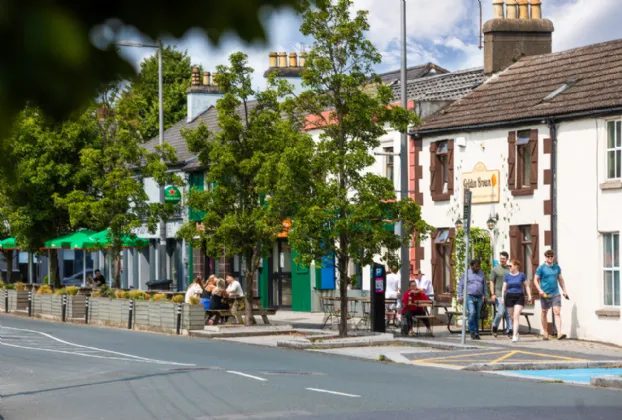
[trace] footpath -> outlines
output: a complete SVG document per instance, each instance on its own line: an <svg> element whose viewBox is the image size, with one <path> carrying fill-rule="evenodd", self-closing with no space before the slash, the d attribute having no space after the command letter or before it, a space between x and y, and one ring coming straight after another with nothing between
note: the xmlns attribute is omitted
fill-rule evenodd
<svg viewBox="0 0 622 420"><path fill-rule="evenodd" d="M241 326L205 327L205 331L191 331L192 336L256 345L278 347L310 351L378 361L399 363L408 365L491 373L555 383L568 383L599 386L622 389L622 348L605 344L570 339L545 341L535 334L521 334L519 343L514 343L505 336L482 335L482 340L471 340L467 334L466 345L461 345L461 334L451 334L444 325L433 326L434 337L402 337L399 332L390 330L383 334L373 334L363 331L351 331L352 336L345 339L340 339L335 325L322 329L323 313L303 313L281 310L275 315L270 317L271 326L260 325L249 328Z"/></svg>

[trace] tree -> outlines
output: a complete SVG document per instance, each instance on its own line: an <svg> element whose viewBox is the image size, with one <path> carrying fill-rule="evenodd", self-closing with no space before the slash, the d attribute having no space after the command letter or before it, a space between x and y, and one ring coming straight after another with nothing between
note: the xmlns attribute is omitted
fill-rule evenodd
<svg viewBox="0 0 622 420"><path fill-rule="evenodd" d="M220 255L225 248L228 256L241 255L244 262L243 266L246 324L252 325L253 283L262 258L269 253L279 234L283 231L283 221L287 216L286 203L275 199L280 179L290 173L290 168L309 158L306 151L313 148L313 141L300 130L295 117L282 99L293 89L286 82L270 78L268 90L257 92L251 88L253 70L248 65L247 56L241 52L230 55L230 66L218 66L216 81L225 93L217 104L219 127L208 127L203 123L193 130L185 130L182 134L185 138L191 151L199 156L200 161L207 170L207 182L215 186L210 190L203 192L195 191L190 195L188 206L206 213L203 219L204 230L197 229L194 223L186 224L179 233L194 246L200 247L203 242L208 255Z"/></svg>
<svg viewBox="0 0 622 420"><path fill-rule="evenodd" d="M3 240L11 236L11 232L9 220L8 216L11 212L10 205L9 201L5 197L0 194L0 236ZM4 280L7 283L11 283L11 275L13 267L13 258L14 254L12 249L4 249L0 249L0 250L6 262L7 270L7 274ZM0 280L3 280L1 277Z"/></svg>
<svg viewBox="0 0 622 420"><path fill-rule="evenodd" d="M203 31L211 42L218 43L226 32L232 31L246 41L266 38L259 12L267 7L295 7L300 0L230 0L222 2L178 0L172 5L168 2L153 2L146 6L138 0L109 0L104 7L94 7L88 2L65 0L36 0L27 2L1 1L0 37L10 41L3 46L3 62L12 64L4 67L0 76L0 139L7 135L14 117L28 104L39 106L46 114L61 120L90 102L102 84L120 79L126 79L136 73L131 65L119 55L112 44L121 37L127 25L133 27L146 36L154 40L166 35L181 38L191 27Z"/></svg>
<svg viewBox="0 0 622 420"><path fill-rule="evenodd" d="M97 137L97 127L92 118L83 111L74 113L66 121L56 122L46 116L41 109L34 107L26 107L18 116L9 137L4 140L6 164L0 167L0 194L2 198L2 211L11 231L21 249L29 251L38 251L45 241L70 232L70 218L67 210L56 206L53 195L65 195L76 189L85 188L90 182L88 178L78 179L73 176L80 167L80 151L95 141ZM55 250L51 252L51 263L50 284L60 285L57 254Z"/></svg>
<svg viewBox="0 0 622 420"><path fill-rule="evenodd" d="M307 180L295 179L297 183L308 183L308 193L302 195L289 238L292 247L298 251L300 262L306 264L329 255L335 255L339 279L341 315L339 329L340 336L346 336L348 307L347 296L348 284L352 281L347 270L352 261L366 267L378 254L390 265L399 265L396 251L402 243L401 239L386 225L401 220L409 233L406 240L415 232L425 234L430 227L420 218L420 208L412 200L396 201L393 182L385 177L365 172L375 161L371 151L380 145L379 138L386 134L388 126L400 132L417 121L415 114L396 106L391 106L392 98L391 88L383 85L373 71L373 66L381 62L381 55L364 35L369 29L366 11L359 11L351 17L352 0L317 0L317 7L307 6L302 15L301 33L314 39L303 74L303 86L309 89L294 100L302 113L309 116L309 123L322 130L311 163L313 177ZM374 89L368 89L374 83Z"/></svg>
<svg viewBox="0 0 622 420"><path fill-rule="evenodd" d="M187 51L179 51L175 47L167 46L163 48L162 62L163 77L163 99L164 129L168 129L172 125L185 118L187 114L187 95L186 91L190 86L191 82L192 66L190 58ZM158 69L158 58L156 54L142 61L140 72L132 81L130 88L131 92L145 102L139 110L141 130L144 138L149 139L157 137L159 128Z"/></svg>
<svg viewBox="0 0 622 420"><path fill-rule="evenodd" d="M143 139L140 129L138 110L142 107L143 103L130 93L119 89L115 83L104 88L99 100L88 114L91 123L96 127L97 137L80 151L80 166L75 169L75 177L85 188L76 188L64 195L55 193L54 199L59 207L67 209L72 226L84 226L94 230L109 229L109 238L113 263L113 277L115 287L120 287L120 255L123 245L123 238L136 236L132 230L146 223L150 231L154 232L158 221L162 217L166 219L174 209L170 204L149 203L147 194L144 189L141 177L153 177L159 185L170 182L179 186L182 182L179 177L168 174L166 162L175 163L174 149L166 144L155 153L150 153L141 146Z"/></svg>

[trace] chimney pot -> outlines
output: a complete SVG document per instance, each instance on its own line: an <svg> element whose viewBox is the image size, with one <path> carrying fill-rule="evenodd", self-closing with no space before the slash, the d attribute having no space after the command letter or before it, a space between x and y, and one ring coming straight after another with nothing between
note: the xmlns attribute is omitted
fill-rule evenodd
<svg viewBox="0 0 622 420"><path fill-rule="evenodd" d="M541 0L531 0L531 18L534 19L542 19L542 14L541 7L542 3Z"/></svg>
<svg viewBox="0 0 622 420"><path fill-rule="evenodd" d="M518 17L518 12L517 8L518 4L517 0L506 0L507 19L517 19Z"/></svg>
<svg viewBox="0 0 622 420"><path fill-rule="evenodd" d="M287 67L287 52L281 52L277 55L279 55L279 58L278 67L282 67L283 68Z"/></svg>
<svg viewBox="0 0 622 420"><path fill-rule="evenodd" d="M213 73L212 76L212 82L211 86L217 86L216 79L217 73Z"/></svg>
<svg viewBox="0 0 622 420"><path fill-rule="evenodd" d="M502 19L505 17L504 14L504 0L493 0L494 15L493 18L498 19Z"/></svg>
<svg viewBox="0 0 622 420"><path fill-rule="evenodd" d="M292 67L298 67L298 64L297 53L294 52L289 54L289 66Z"/></svg>
<svg viewBox="0 0 622 420"><path fill-rule="evenodd" d="M305 67L306 60L307 54L306 52L301 52L299 58L299 63L298 61L299 67Z"/></svg>
<svg viewBox="0 0 622 420"><path fill-rule="evenodd" d="M529 0L518 0L519 6L519 18L522 19L529 19Z"/></svg>
<svg viewBox="0 0 622 420"><path fill-rule="evenodd" d="M210 79L211 75L210 72L204 72L203 75L203 85L208 86L210 86Z"/></svg>
<svg viewBox="0 0 622 420"><path fill-rule="evenodd" d="M191 85L194 86L199 86L201 85L201 81L200 72L199 68L195 66L192 70L192 74Z"/></svg>
<svg viewBox="0 0 622 420"><path fill-rule="evenodd" d="M269 67L272 68L278 67L278 61L277 63L278 56L277 52L270 52L269 55Z"/></svg>

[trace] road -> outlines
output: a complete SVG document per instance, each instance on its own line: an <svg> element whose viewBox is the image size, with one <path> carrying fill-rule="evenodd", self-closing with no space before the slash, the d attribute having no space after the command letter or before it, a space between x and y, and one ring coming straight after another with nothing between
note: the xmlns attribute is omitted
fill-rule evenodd
<svg viewBox="0 0 622 420"><path fill-rule="evenodd" d="M77 419L190 419L194 420L275 419L397 419L412 418L465 420L478 418L503 419L618 419L622 403L622 392L561 384L550 384L486 374L373 362L317 353L286 350L210 340L48 322L0 315L0 420Z"/></svg>

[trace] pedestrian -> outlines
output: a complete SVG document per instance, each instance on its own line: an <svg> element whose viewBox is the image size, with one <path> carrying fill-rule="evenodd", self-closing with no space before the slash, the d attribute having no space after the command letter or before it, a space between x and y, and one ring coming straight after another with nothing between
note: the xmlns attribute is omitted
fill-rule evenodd
<svg viewBox="0 0 622 420"><path fill-rule="evenodd" d="M516 260L511 260L509 273L505 275L500 298L501 302L505 304L508 312L513 321L514 328L512 338L512 342L518 342L519 338L520 316L525 304L525 296L527 293L529 305L532 301L531 290L528 285L525 274L519 271L520 267L520 261Z"/></svg>
<svg viewBox="0 0 622 420"><path fill-rule="evenodd" d="M506 325L506 334L508 338L512 338L512 320L501 298L503 297L502 290L504 283L505 276L511 271L507 263L510 255L505 251L504 251L499 254L499 264L491 270L490 279L489 283L490 287L491 299L496 308L496 314L493 321L492 330L493 337L498 337L498 327L505 315Z"/></svg>
<svg viewBox="0 0 622 420"><path fill-rule="evenodd" d="M553 308L554 321L558 335L558 340L562 340L566 338L566 334L561 334L561 297L559 287L560 285L564 298L569 299L564 280L562 275L560 266L555 262L555 254L553 250L547 250L544 255L546 261L537 269L534 281L540 295L541 307L542 309L541 318L543 334L542 336L543 340L548 340L548 324L547 317L549 309Z"/></svg>
<svg viewBox="0 0 622 420"><path fill-rule="evenodd" d="M386 281L385 300L395 300L395 303L386 303L385 308L388 324L395 319L400 309L400 300L399 298L401 294L401 276L398 271L397 267L393 266L389 269L390 273L386 276Z"/></svg>
<svg viewBox="0 0 622 420"><path fill-rule="evenodd" d="M414 305L416 301L429 300L424 292L418 288L416 281L412 280L409 284L410 288L404 294L402 298L402 320L406 319L406 323L402 325L402 335L412 335L413 317L420 316L426 316L427 314L423 307ZM427 328L427 335L434 337L429 320L426 318L421 318L421 320Z"/></svg>
<svg viewBox="0 0 622 420"><path fill-rule="evenodd" d="M463 297L464 283L466 280L467 292L466 301L468 313L468 325L471 339L480 340L479 329L479 322L481 313L482 305L487 302L487 297L486 276L481 270L481 265L480 260L475 259L470 262L470 269L464 274L461 277L458 284L458 302L462 304L464 301Z"/></svg>
<svg viewBox="0 0 622 420"><path fill-rule="evenodd" d="M200 276L196 276L193 282L189 285L185 294L185 300L184 298L185 303L190 304L190 298L194 296L195 297L200 297L202 293L203 289L203 281Z"/></svg>
<svg viewBox="0 0 622 420"><path fill-rule="evenodd" d="M101 286L106 284L106 280L99 269L98 269L93 273L95 273L94 284L97 287L101 287Z"/></svg>
<svg viewBox="0 0 622 420"><path fill-rule="evenodd" d="M422 290L430 300L434 300L434 291L432 281L424 275L420 269L417 269L415 276L415 280L418 288Z"/></svg>

